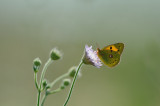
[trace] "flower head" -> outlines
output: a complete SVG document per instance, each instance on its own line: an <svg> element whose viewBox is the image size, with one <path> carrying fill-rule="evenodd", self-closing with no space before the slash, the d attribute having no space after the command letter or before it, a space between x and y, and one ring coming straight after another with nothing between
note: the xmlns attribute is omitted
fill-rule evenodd
<svg viewBox="0 0 160 106"><path fill-rule="evenodd" d="M50 57L52 60L57 60L61 58L62 58L62 53L56 48L54 48L51 50Z"/></svg>
<svg viewBox="0 0 160 106"><path fill-rule="evenodd" d="M90 48L87 44L85 47L85 54L83 58L83 63L85 64L89 64L94 66L98 68L101 68L99 67L103 65L102 64L100 60L97 55L96 51L93 50L91 45Z"/></svg>
<svg viewBox="0 0 160 106"><path fill-rule="evenodd" d="M37 58L33 60L33 69L35 73L37 73L42 63L40 59L38 58Z"/></svg>
<svg viewBox="0 0 160 106"><path fill-rule="evenodd" d="M74 66L70 68L68 72L70 77L73 78L74 78L77 68L77 66ZM81 71L81 69L78 74L78 77L81 77L82 76Z"/></svg>

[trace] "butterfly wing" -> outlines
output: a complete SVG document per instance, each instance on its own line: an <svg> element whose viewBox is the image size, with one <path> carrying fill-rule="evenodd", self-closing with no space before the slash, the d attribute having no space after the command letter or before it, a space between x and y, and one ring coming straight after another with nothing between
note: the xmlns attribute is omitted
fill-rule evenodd
<svg viewBox="0 0 160 106"><path fill-rule="evenodd" d="M123 51L124 47L124 44L122 43L115 43L117 44L113 44L105 47L101 50L108 50L117 52L121 55Z"/></svg>
<svg viewBox="0 0 160 106"><path fill-rule="evenodd" d="M124 44L122 43L115 43L117 44L113 44L105 47L101 50L99 48L97 52L98 56L103 63L110 67L114 67L115 66L119 63L120 59L120 57L124 48Z"/></svg>

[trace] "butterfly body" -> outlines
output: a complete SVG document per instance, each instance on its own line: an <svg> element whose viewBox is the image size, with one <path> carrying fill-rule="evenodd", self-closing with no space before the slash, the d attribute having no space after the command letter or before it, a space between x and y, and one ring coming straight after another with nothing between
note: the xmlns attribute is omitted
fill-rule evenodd
<svg viewBox="0 0 160 106"><path fill-rule="evenodd" d="M106 65L110 67L113 67L117 65L120 61L120 57L122 53L124 48L124 44L122 43L117 43L115 44L114 44L107 46L102 49L97 48L97 54L101 61Z"/></svg>

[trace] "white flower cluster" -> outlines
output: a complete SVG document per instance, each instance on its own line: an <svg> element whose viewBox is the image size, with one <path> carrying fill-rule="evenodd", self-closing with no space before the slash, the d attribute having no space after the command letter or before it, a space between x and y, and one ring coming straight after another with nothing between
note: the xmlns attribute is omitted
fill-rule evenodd
<svg viewBox="0 0 160 106"><path fill-rule="evenodd" d="M92 46L89 47L87 44L85 47L85 54L83 58L84 65L85 64L89 64L94 66L98 68L101 68L99 67L103 65L102 64L100 60L97 55L97 52L92 49Z"/></svg>

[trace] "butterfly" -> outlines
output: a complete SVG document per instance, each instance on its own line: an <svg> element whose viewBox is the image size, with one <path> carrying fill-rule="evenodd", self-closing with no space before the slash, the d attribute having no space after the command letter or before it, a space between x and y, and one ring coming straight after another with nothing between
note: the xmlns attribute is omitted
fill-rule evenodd
<svg viewBox="0 0 160 106"><path fill-rule="evenodd" d="M108 46L107 46L102 49L97 48L97 54L99 58L103 63L109 67L113 67L117 65L120 61L120 57L122 53L124 48L124 44L122 43L114 43L116 44L112 44Z"/></svg>

